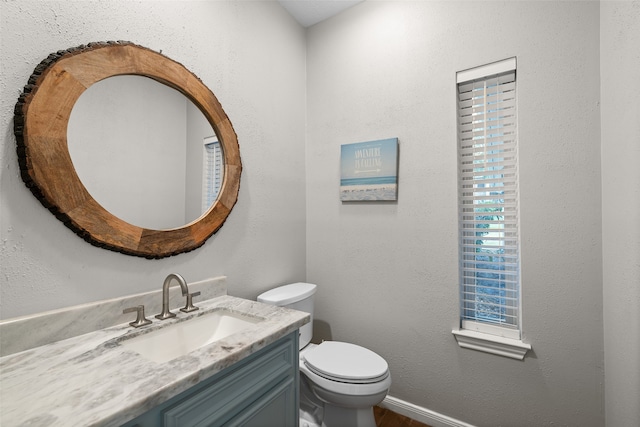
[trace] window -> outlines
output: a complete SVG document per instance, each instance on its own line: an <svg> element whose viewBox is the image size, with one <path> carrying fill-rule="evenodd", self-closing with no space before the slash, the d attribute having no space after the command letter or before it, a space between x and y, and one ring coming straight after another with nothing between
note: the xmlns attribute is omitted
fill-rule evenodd
<svg viewBox="0 0 640 427"><path fill-rule="evenodd" d="M204 139L203 172L202 199L201 209L202 213L206 213L216 200L218 196L222 182L223 175L222 160L222 153L220 144L216 137L208 137Z"/></svg>
<svg viewBox="0 0 640 427"><path fill-rule="evenodd" d="M458 163L460 304L461 330L496 336L510 340L520 340L520 304L517 143L516 88L516 58L506 60L457 73L458 117Z"/></svg>

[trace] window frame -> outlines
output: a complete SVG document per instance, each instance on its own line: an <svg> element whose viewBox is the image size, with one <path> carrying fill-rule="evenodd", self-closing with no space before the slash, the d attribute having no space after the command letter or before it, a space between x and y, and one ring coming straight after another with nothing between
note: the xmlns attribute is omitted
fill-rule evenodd
<svg viewBox="0 0 640 427"><path fill-rule="evenodd" d="M481 274L476 254L469 262L469 246L487 246L482 242L468 243L470 237L478 236L478 225L472 225L473 234L469 234L469 215L463 208L470 206L464 202L472 202L471 206L478 206L475 201L476 194L485 193L485 197L493 192L475 192L469 197L463 186L463 178L460 172L458 187L459 229L459 312L460 319L459 328L452 331L459 345L463 347L522 360L531 346L521 341L522 320L522 305L520 276L519 199L518 193L517 152L517 96L516 57L461 71L456 74L456 99L460 99L459 86L473 83L481 83L485 88L483 98L486 94L487 82L499 76L513 73L514 113L513 129L515 136L512 143L501 142L498 156L503 163L509 155L515 173L510 191L514 191L512 204L506 203L506 193L501 193L502 215L493 215L501 218L484 219L480 220L498 224L496 243L515 251L515 267L505 271L505 257L500 257L501 273L487 276L499 278L484 280L491 282L500 282L500 296L487 297L484 301L499 298L497 314L486 315L484 319L477 314L483 312L478 306L491 304L478 302L475 291L484 287L492 288L488 285L478 285ZM468 159L463 163L463 150L468 158L468 150L462 148L462 127L460 123L460 104L456 101L457 124L458 168L469 167ZM495 153L484 143L489 139L485 136L481 139L484 155ZM505 220L506 206L514 209L512 213L514 219ZM500 185L505 185L508 180L504 173L500 173ZM478 217L474 208L471 222L476 223ZM465 283L465 278L473 277L473 284ZM517 299L513 305L502 301ZM513 150L508 156L503 146ZM472 157L479 151L472 147ZM516 241L507 247L507 241ZM491 162L485 161L481 164L485 166ZM485 116L482 123L488 123ZM509 299L504 295L510 292ZM484 130L491 127L483 125ZM483 107L489 104L483 102ZM506 275L511 276L508 281ZM512 317L514 311L518 312Z"/></svg>

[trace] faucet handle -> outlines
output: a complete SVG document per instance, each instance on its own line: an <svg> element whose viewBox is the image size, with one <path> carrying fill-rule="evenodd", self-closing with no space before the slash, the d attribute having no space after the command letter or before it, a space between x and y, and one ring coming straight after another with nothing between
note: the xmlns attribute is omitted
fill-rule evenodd
<svg viewBox="0 0 640 427"><path fill-rule="evenodd" d="M186 313L198 310L200 308L193 305L193 297L195 297L201 295L200 291L196 292L187 294L186 299L186 303L185 307L180 309L181 311Z"/></svg>
<svg viewBox="0 0 640 427"><path fill-rule="evenodd" d="M144 309L144 305L137 305L139 306L127 308L123 310L123 314L134 312L137 312L137 317L135 321L128 324L136 328L153 323L145 317Z"/></svg>

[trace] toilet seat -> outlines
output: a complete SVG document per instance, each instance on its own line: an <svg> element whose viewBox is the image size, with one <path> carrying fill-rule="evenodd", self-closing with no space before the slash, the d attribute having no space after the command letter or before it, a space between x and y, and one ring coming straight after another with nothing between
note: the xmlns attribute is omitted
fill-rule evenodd
<svg viewBox="0 0 640 427"><path fill-rule="evenodd" d="M368 349L354 344L334 341L326 341L311 350L304 353L302 357L304 364L311 372L328 380L352 384L370 384L382 381L389 375L387 362L376 353Z"/></svg>
<svg viewBox="0 0 640 427"><path fill-rule="evenodd" d="M372 382L358 383L353 380L343 379L335 379L340 375L331 375L335 378L328 378L329 376L325 374L319 374L310 368L307 357L312 360L323 357L312 357L311 355L317 348L326 343L337 343L333 341L327 341L320 345L314 344L310 344L300 351L300 362L299 366L302 375L308 379L310 386L315 389L314 394L318 395L322 391L316 388L316 386L331 393L336 393L344 397L339 399L368 399L372 396L380 395L382 399L387 392L391 384L391 376L388 368L376 382ZM332 344L323 348L333 348ZM363 349L369 352L374 353L367 349ZM340 351L337 356L340 357ZM334 358L337 355L333 353ZM329 401L336 401L334 399Z"/></svg>

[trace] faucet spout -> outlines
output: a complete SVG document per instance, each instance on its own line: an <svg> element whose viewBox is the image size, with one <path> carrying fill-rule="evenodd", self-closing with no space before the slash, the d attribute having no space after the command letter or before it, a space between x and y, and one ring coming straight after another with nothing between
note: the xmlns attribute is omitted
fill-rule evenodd
<svg viewBox="0 0 640 427"><path fill-rule="evenodd" d="M154 317L162 320L174 317L177 315L170 311L169 302L169 289L173 280L177 281L181 289L182 295L185 296L189 295L188 286L184 278L180 275L175 273L170 273L165 279L163 285L163 299L162 312Z"/></svg>

